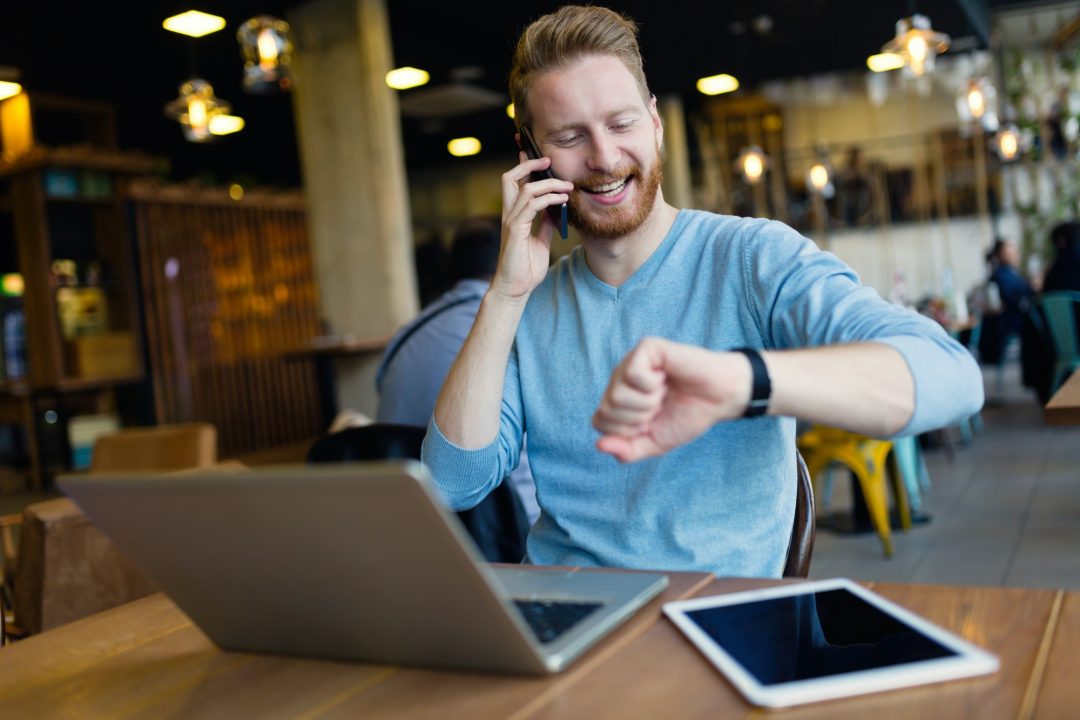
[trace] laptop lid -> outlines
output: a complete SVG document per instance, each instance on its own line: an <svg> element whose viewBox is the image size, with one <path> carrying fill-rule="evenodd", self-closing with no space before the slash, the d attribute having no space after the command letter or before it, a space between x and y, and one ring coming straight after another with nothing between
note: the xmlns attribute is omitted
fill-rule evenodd
<svg viewBox="0 0 1080 720"><path fill-rule="evenodd" d="M60 477L59 485L86 513L212 640L225 649L521 673L540 673L558 670L666 585L662 576L614 572L608 588L591 588L605 607L549 646L537 640L459 523L438 503L423 464L409 461L264 469L242 472L202 471L173 475L111 474ZM556 597L575 597L573 590L559 592L559 576L575 576L581 573L550 573Z"/></svg>

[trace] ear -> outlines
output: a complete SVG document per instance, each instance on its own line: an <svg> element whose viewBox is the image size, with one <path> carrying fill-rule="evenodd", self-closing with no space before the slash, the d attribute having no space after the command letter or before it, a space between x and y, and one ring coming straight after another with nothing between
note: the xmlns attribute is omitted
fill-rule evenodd
<svg viewBox="0 0 1080 720"><path fill-rule="evenodd" d="M658 113L657 104L657 99L655 95L651 95L648 104L649 111L654 127L654 131L657 147L662 149L663 145L664 130L662 121Z"/></svg>

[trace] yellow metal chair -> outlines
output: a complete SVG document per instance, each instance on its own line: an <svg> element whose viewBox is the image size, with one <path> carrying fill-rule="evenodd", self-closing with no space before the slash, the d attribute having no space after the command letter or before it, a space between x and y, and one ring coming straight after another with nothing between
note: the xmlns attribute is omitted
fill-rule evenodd
<svg viewBox="0 0 1080 720"><path fill-rule="evenodd" d="M833 464L839 464L851 470L856 477L866 502L871 521L880 538L885 556L892 557L893 547L888 509L887 476L891 479L902 528L909 529L912 524L906 493L899 478L888 473L887 459L893 447L892 443L841 430L815 425L798 439L798 447L806 462L810 475L815 481L815 492L821 493L816 484L824 469Z"/></svg>

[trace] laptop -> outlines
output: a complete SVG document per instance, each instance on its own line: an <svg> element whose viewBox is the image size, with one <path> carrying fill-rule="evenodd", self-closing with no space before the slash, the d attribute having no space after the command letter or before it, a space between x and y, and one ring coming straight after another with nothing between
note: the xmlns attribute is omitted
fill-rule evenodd
<svg viewBox="0 0 1080 720"><path fill-rule="evenodd" d="M174 601L213 642L228 650L520 674L546 674L560 671L668 586L666 575L631 571L542 569L486 565L458 519L444 509L425 466L412 460L320 466L298 466L237 472L205 471L166 475L130 474L71 475L58 478L59 485L104 533Z"/></svg>

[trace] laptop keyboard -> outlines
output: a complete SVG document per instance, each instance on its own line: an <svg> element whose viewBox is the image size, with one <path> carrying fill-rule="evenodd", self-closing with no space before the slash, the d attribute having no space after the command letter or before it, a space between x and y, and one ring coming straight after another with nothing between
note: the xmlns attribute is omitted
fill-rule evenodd
<svg viewBox="0 0 1080 720"><path fill-rule="evenodd" d="M538 639L543 643L550 643L600 607L601 603L589 602L537 600L514 600L515 604Z"/></svg>

